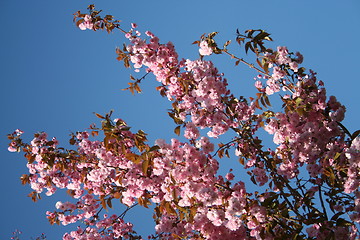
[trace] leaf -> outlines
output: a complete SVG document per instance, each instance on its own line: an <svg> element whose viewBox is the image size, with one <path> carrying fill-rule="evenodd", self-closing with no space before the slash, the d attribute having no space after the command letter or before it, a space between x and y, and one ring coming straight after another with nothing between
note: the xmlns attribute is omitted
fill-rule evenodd
<svg viewBox="0 0 360 240"><path fill-rule="evenodd" d="M269 64L267 61L263 66L264 71L267 73L270 71L268 70L269 68Z"/></svg>
<svg viewBox="0 0 360 240"><path fill-rule="evenodd" d="M106 119L106 118L99 114L94 112L94 113L98 118L102 119Z"/></svg>
<svg viewBox="0 0 360 240"><path fill-rule="evenodd" d="M138 92L136 93L141 93L142 91L138 84L136 83L135 82L134 89Z"/></svg>
<svg viewBox="0 0 360 240"><path fill-rule="evenodd" d="M189 222L192 222L197 212L197 208L195 206L191 206L193 207L190 207Z"/></svg>
<svg viewBox="0 0 360 240"><path fill-rule="evenodd" d="M231 40L229 40L226 42L225 43L223 46L224 49L228 48L227 47L231 42Z"/></svg>
<svg viewBox="0 0 360 240"><path fill-rule="evenodd" d="M299 97L298 96L295 100L296 105L299 106L303 101L303 99Z"/></svg>
<svg viewBox="0 0 360 240"><path fill-rule="evenodd" d="M174 133L179 136L180 134L180 126L178 126L174 129Z"/></svg>
<svg viewBox="0 0 360 240"><path fill-rule="evenodd" d="M114 198L119 199L120 199L121 195L121 193L119 192L115 192L113 195ZM120 180L119 178L118 180Z"/></svg>
<svg viewBox="0 0 360 240"><path fill-rule="evenodd" d="M248 50L251 44L252 43L248 42L245 44L245 49L246 55L248 52Z"/></svg>
<svg viewBox="0 0 360 240"><path fill-rule="evenodd" d="M147 197L141 197L143 205L141 205L145 207L146 208L150 208L147 206L151 205L151 203Z"/></svg>
<svg viewBox="0 0 360 240"><path fill-rule="evenodd" d="M242 44L245 40L245 38L244 37L237 37L236 40L239 45L241 45L241 42Z"/></svg>
<svg viewBox="0 0 360 240"><path fill-rule="evenodd" d="M301 116L305 116L307 112L306 109L307 108L300 108L296 109L296 112Z"/></svg>
<svg viewBox="0 0 360 240"><path fill-rule="evenodd" d="M76 141L74 138L74 137L70 139L69 142L70 145L75 145Z"/></svg>
<svg viewBox="0 0 360 240"><path fill-rule="evenodd" d="M147 159L143 160L142 165L142 170L144 175L147 176L147 172L149 165L149 161L150 160Z"/></svg>
<svg viewBox="0 0 360 240"><path fill-rule="evenodd" d="M256 108L261 109L259 110L263 110L260 106L259 101L258 103L258 99L256 99L254 103Z"/></svg>
<svg viewBox="0 0 360 240"><path fill-rule="evenodd" d="M75 193L75 190L68 189L67 191L66 191L69 196L74 197Z"/></svg>
<svg viewBox="0 0 360 240"><path fill-rule="evenodd" d="M174 200L175 204L179 203L178 202L178 199L176 194L176 190L174 189L173 188L172 195L172 196Z"/></svg>
<svg viewBox="0 0 360 240"><path fill-rule="evenodd" d="M154 146L152 146L149 150L148 152L156 151L160 149L160 147L156 145Z"/></svg>
<svg viewBox="0 0 360 240"><path fill-rule="evenodd" d="M107 210L107 206L104 196L100 196L100 200L102 207L106 210Z"/></svg>
<svg viewBox="0 0 360 240"><path fill-rule="evenodd" d="M266 103L265 102L263 96L260 97L261 104L265 107L266 107Z"/></svg>
<svg viewBox="0 0 360 240"><path fill-rule="evenodd" d="M158 217L162 216L161 212L163 212L159 209L162 207L157 206L159 207L155 207L155 212L157 217Z"/></svg>
<svg viewBox="0 0 360 240"><path fill-rule="evenodd" d="M183 211L180 211L179 213L179 217L180 221L183 221L185 216L185 215Z"/></svg>
<svg viewBox="0 0 360 240"><path fill-rule="evenodd" d="M338 219L339 217L340 216L344 214L344 212L339 212L335 214L331 219L331 221L334 221Z"/></svg>
<svg viewBox="0 0 360 240"><path fill-rule="evenodd" d="M164 206L167 212L171 215L172 215L176 216L177 214L177 213L174 208L173 208L169 202L165 202Z"/></svg>
<svg viewBox="0 0 360 240"><path fill-rule="evenodd" d="M265 101L268 107L269 105L271 108L271 104L267 95L265 95L263 96Z"/></svg>
<svg viewBox="0 0 360 240"><path fill-rule="evenodd" d="M255 176L253 174L250 179L256 186L257 184L257 183L255 179Z"/></svg>
<svg viewBox="0 0 360 240"><path fill-rule="evenodd" d="M334 157L334 160L337 160L341 155L341 153L337 152Z"/></svg>
<svg viewBox="0 0 360 240"><path fill-rule="evenodd" d="M124 65L126 68L130 68L130 65L129 58L127 55L124 59Z"/></svg>
<svg viewBox="0 0 360 240"><path fill-rule="evenodd" d="M334 186L335 182L335 175L332 169L331 168L329 172L330 172L329 180L330 180L331 187L332 186Z"/></svg>
<svg viewBox="0 0 360 240"><path fill-rule="evenodd" d="M140 163L140 159L139 156L133 153L126 153L125 155L125 159L126 157L127 159L132 161L133 162L137 164Z"/></svg>
<svg viewBox="0 0 360 240"><path fill-rule="evenodd" d="M22 184L24 185L28 183L30 183L29 176L30 175L24 174L20 177L20 179Z"/></svg>
<svg viewBox="0 0 360 240"><path fill-rule="evenodd" d="M219 33L217 32L213 32L209 34L208 33L208 37L211 39L217 35Z"/></svg>
<svg viewBox="0 0 360 240"><path fill-rule="evenodd" d="M107 200L107 205L111 208L112 208L112 204L111 200L113 199L109 198Z"/></svg>
<svg viewBox="0 0 360 240"><path fill-rule="evenodd" d="M222 149L218 151L218 154L219 158L222 158L224 154L224 150Z"/></svg>
<svg viewBox="0 0 360 240"><path fill-rule="evenodd" d="M40 193L39 195L36 191L34 191L28 194L28 196L29 198L30 196L33 202L37 202L38 199L41 199Z"/></svg>
<svg viewBox="0 0 360 240"><path fill-rule="evenodd" d="M261 31L258 35L257 34L254 38L254 40L262 40L266 38L268 38L265 40L270 39L272 39L268 37L270 34L262 30Z"/></svg>
<svg viewBox="0 0 360 240"><path fill-rule="evenodd" d="M263 67L260 61L259 62L259 58L257 58L256 61L260 68L264 68Z"/></svg>
<svg viewBox="0 0 360 240"><path fill-rule="evenodd" d="M174 233L171 233L171 236L175 239L182 239L180 236Z"/></svg>
<svg viewBox="0 0 360 240"><path fill-rule="evenodd" d="M226 149L225 152L225 156L229 158L230 158L228 149Z"/></svg>

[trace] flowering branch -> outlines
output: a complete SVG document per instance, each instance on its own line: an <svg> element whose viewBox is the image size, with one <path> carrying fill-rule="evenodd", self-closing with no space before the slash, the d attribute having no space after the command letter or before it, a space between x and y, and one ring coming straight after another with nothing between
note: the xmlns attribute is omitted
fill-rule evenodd
<svg viewBox="0 0 360 240"><path fill-rule="evenodd" d="M8 150L14 152L23 151L28 162L29 174L24 174L21 179L23 184L29 184L33 190L31 197L35 202L44 190L49 197L58 189L66 189L76 203L56 202L57 211L47 213L50 223L67 224L82 222L87 228L64 234L63 239L82 239L84 235L92 239L141 239L133 229L133 225L124 221L125 214L137 204L146 208L154 202L155 235L150 235L149 239L214 239L220 237L226 239L355 239L359 236L358 227L360 220L360 154L360 130L352 134L341 124L346 108L333 96L327 97L323 82L317 80L316 73L299 66L304 59L300 53L290 53L286 47L277 47L276 51L264 46L265 41L273 41L264 30L248 30L243 34L237 31L236 43L255 54L259 68L227 51L230 40L220 49L214 39L216 32L204 35L197 42L201 58L196 60L180 59L172 43L163 44L153 33L146 31L143 39L134 23L128 32L120 28L120 22L109 15L101 18L93 5L89 5L89 14L75 13L74 20L80 29L103 30L110 32L118 28L129 42L116 51L118 60L123 61L125 66L139 73L143 68L146 73L141 79L132 78L127 90L141 92L139 85L150 72L161 85L156 89L172 103L169 115L176 125L174 132L179 136L183 127L186 141L157 139L153 147L147 143L146 133L142 131L135 132L121 119L112 119L111 112L104 116L96 114L101 120L101 127L90 126L90 133L85 131L72 134L70 141L75 150L69 150L59 147L56 138L48 139L47 133L37 133L29 144L21 140L22 130L17 130L8 136L10 142ZM203 60L210 54L225 54L248 66L257 72L255 86L258 91L255 97L235 97L228 87L227 81L211 61ZM230 157L231 149L258 190L250 193L243 182L244 176L236 177L232 169L223 176L219 171L220 160L224 155ZM111 208L115 198L127 207L121 215L99 216L101 210ZM273 137L274 148L265 151L257 132L262 128ZM282 110L275 112L271 110L270 96L283 91L287 93L281 97ZM219 145L214 153L214 138L219 138L226 133L236 134L229 143ZM199 129L208 129L207 135L203 136ZM318 191L320 207L314 199ZM89 136L98 137L103 135L103 139L93 139Z"/></svg>

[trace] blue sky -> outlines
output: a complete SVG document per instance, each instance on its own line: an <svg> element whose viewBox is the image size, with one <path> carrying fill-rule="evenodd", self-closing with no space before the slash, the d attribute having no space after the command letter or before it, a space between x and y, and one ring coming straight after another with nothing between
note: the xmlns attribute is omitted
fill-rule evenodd
<svg viewBox="0 0 360 240"><path fill-rule="evenodd" d="M31 140L32 134L39 131L47 131L50 137L55 136L66 145L69 132L85 129L97 120L92 112L105 113L114 108L114 116L123 118L135 130L142 129L148 133L151 141L160 138L171 139L174 126L166 113L169 103L155 92L154 88L157 84L151 76L144 81L144 93L136 96L120 90L126 87L131 71L124 69L121 63L117 62L114 50L126 41L120 33L109 34L102 32L82 31L76 28L72 21L72 14L78 10L85 11L88 4L94 3L98 9L103 9L105 14L111 14L122 21L125 29L129 28L131 22L137 23L141 31L150 30L158 36L162 42L173 41L180 57L194 59L198 57L197 47L190 44L204 33L219 31L219 41L234 39L237 27L241 30L262 28L271 33L275 41L273 46L287 46L292 51L300 51L305 57L304 66L318 72L318 77L323 80L328 88L328 94L336 96L347 108L345 124L351 132L359 129L358 121L360 117L358 92L360 88L359 68L360 4L359 0L297 1L290 0L258 1L227 0L221 1L210 0L206 1L164 1L118 1L114 0L102 1L84 1L76 0L56 1L36 0L32 1L10 0L1 0L0 5L1 13L0 63L1 75L0 102L1 106L0 159L3 171L0 177L2 184L0 203L2 207L2 217L0 221L0 239L10 239L12 230L19 229L23 231L23 239L37 236L44 232L50 239L60 239L66 229L62 227L51 227L45 217L45 211L54 209L54 203L65 196L61 193L50 198L45 196L41 202L34 203L26 196L30 191L29 187L20 185L19 177L27 171L26 162L22 155L7 152L6 134L20 127L25 133L25 139ZM224 72L230 83L237 93L248 96L253 83L253 75L244 67L234 68L233 63L224 56L210 57L218 63L219 71ZM136 229L143 233L149 232L152 226L150 212L143 213L141 209L127 219L137 219L140 226ZM150 218L149 222L144 221L145 216Z"/></svg>

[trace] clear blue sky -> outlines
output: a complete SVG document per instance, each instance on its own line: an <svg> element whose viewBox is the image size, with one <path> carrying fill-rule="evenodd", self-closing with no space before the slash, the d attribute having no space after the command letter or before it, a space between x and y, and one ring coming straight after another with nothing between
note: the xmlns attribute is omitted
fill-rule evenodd
<svg viewBox="0 0 360 240"><path fill-rule="evenodd" d="M29 187L20 185L19 178L23 173L27 173L26 162L22 155L7 152L6 134L20 127L25 133L25 138L31 140L32 134L38 131L47 131L50 137L55 136L64 144L70 132L84 129L97 120L91 112L105 113L112 109L116 110L114 116L124 118L135 130L142 129L149 133L151 141L157 138L169 139L174 134L168 134L174 127L165 110L170 104L155 93L153 86L157 85L151 77L146 79L145 93L135 96L119 90L126 87L131 72L123 68L122 64L116 61L114 49L125 41L121 34L107 34L103 32L82 31L76 28L72 21L72 14L78 10L85 10L87 5L93 3L107 14L111 14L123 21L123 25L126 30L131 22L137 23L141 30L150 30L161 38L162 42L172 41L175 45L180 57L194 59L198 58L197 47L190 44L202 34L219 30L222 39L234 39L236 29L262 28L270 32L275 41L274 46L285 45L292 51L300 51L305 57L305 66L318 72L318 77L323 80L328 88L328 94L336 96L347 108L345 125L353 132L359 128L359 97L360 81L359 74L360 2L356 0L301 1L285 0L234 1L197 0L171 1L167 0L147 1L123 1L115 0L99 1L87 1L73 0L59 1L37 0L32 1L10 0L0 0L1 15L0 62L1 78L0 98L1 108L0 157L2 173L0 179L2 185L0 199L2 217L0 219L0 239L10 239L12 230L19 229L24 232L23 239L38 236L43 232L51 239L60 239L65 230L63 227L51 227L45 217L45 211L54 209L55 202L62 198L65 194L56 195L50 198L45 196L41 202L34 203L26 196L30 191ZM231 62L220 56L215 58L219 65L219 70L225 73L232 85L236 87L238 92L246 96L253 83L252 77L245 68L234 68ZM141 220L136 230L142 233L149 232L151 227L151 213L143 215L150 218L150 223L143 220L142 212L137 210L137 219Z"/></svg>

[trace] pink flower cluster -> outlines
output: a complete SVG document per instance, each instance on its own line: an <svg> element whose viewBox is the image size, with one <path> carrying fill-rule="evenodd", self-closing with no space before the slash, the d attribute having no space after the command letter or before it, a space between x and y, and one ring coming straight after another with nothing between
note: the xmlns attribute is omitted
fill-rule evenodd
<svg viewBox="0 0 360 240"><path fill-rule="evenodd" d="M8 146L8 151L13 152L17 152L18 150L17 145L19 145L15 142L13 140L10 144L9 148ZM11 134L17 137L20 137L24 132L21 130L19 129L17 129Z"/></svg>
<svg viewBox="0 0 360 240"><path fill-rule="evenodd" d="M156 161L154 165L154 169L161 169L161 171L156 173L159 177L163 177L165 183L160 187L164 192L163 198L169 202L175 202L172 207L177 208L182 212L186 212L192 209L197 205L193 223L183 220L177 223L175 228L173 222L178 221L170 211L167 216L162 215L159 223L156 227L157 232L173 232L180 236L196 237L199 233L207 239L216 239L221 236L224 239L248 239L247 234L260 240L260 234L265 224L268 217L264 208L259 205L257 201L249 199L244 183L240 181L236 183L231 187L229 184L230 180L225 181L221 176L216 177L219 163L215 160L188 144L180 143L178 140L172 139L171 144L167 144L163 141L158 141L162 155L161 161ZM227 174L228 179L233 179L234 175Z"/></svg>
<svg viewBox="0 0 360 240"><path fill-rule="evenodd" d="M294 89L292 96L287 96L284 101L295 101L295 105L285 113L276 113L275 117L270 119L265 127L266 132L274 135L273 142L279 145L273 156L282 161L277 172L289 179L296 177L299 172L298 168L306 163L310 176L316 178L326 168L332 165L331 159L335 158L336 153L341 152L341 149L345 147L344 136L337 122L343 120L345 108L336 101L335 97L331 97L326 103L326 93L324 88L319 88L316 84L316 78L314 75L302 79ZM326 110L330 112L329 116L325 115ZM343 154L339 159L345 158Z"/></svg>
<svg viewBox="0 0 360 240"><path fill-rule="evenodd" d="M150 37L149 44L144 40L137 37L131 38L132 43L126 48L130 54L130 59L136 70L143 66L147 67L147 71L153 73L158 81L162 83L166 90L165 93L169 100L175 101L177 108L174 116L185 123L188 115L191 122L186 124L185 137L189 139L195 139L199 137L197 127L204 128L212 128L208 133L209 137L217 137L223 134L231 127L238 127L238 121L248 120L255 110L254 106L249 106L245 102L235 101L231 101L235 99L230 93L227 87L227 82L213 65L212 62L200 60L193 61L189 60L178 61L178 55L175 51L174 47L171 42L164 45L159 43L159 39L152 33L146 31L146 35ZM236 119L230 120L228 115L224 112L227 106L224 102L224 98L231 102L231 107L236 109ZM201 45L204 51L206 45L204 41ZM232 117L234 117L235 113L231 113Z"/></svg>
<svg viewBox="0 0 360 240"><path fill-rule="evenodd" d="M77 133L76 138L78 148L75 155L69 156L60 152L53 140L49 141L45 133L37 134L28 147L31 151L31 158L36 160L28 164L30 175L30 183L32 188L39 193L45 188L53 194L53 188L64 188L69 190L74 198L78 199L76 203L64 202L57 202L55 207L59 210L54 212L46 212L51 223L58 221L64 225L82 221L89 226L64 235L64 239L95 239L108 239L126 236L133 232L131 223L125 223L122 219L115 215L110 216L104 215L103 220L93 221L99 218L98 213L101 206L98 200L105 196L115 196L119 191L121 200L126 206L131 206L141 199L149 199L160 208L165 207L156 228L158 234L165 232L173 232L181 236L196 236L200 234L209 238L221 235L227 238L240 237L245 237L247 230L251 236L259 238L262 229L268 217L264 208L260 206L256 200L250 199L243 182L237 182L232 187L230 181L235 178L232 173L227 175L227 180L220 176L216 177L219 163L209 155L215 148L205 136L197 141L197 148L187 143L182 143L175 139L171 139L171 144L167 144L164 140L157 140L158 150L153 159L149 171L144 172L142 163L130 158L134 144L132 139L135 135L129 131L116 128L112 131L123 136L122 142L111 141L119 146L108 151L102 142L89 140L89 135L85 132ZM183 218L174 228L174 221L179 222L177 210L194 219L193 225L188 222ZM45 156L54 156L53 163ZM112 233L101 231L101 229L107 229ZM125 146L125 150L120 150L121 146ZM240 215L245 216L241 221Z"/></svg>
<svg viewBox="0 0 360 240"><path fill-rule="evenodd" d="M289 89L285 86L290 82L286 79L288 75L286 70L291 70L295 73L299 72L298 71L298 64L301 64L303 60L303 56L297 52L295 57L291 57L287 48L288 47L281 46L273 53L267 53L263 56L269 61L269 67L271 67L273 72L270 77L264 77L269 80L267 80L265 89L261 89L268 95L271 95L275 93L280 91L283 86L284 92ZM256 87L260 89L261 87L260 82L256 82Z"/></svg>

